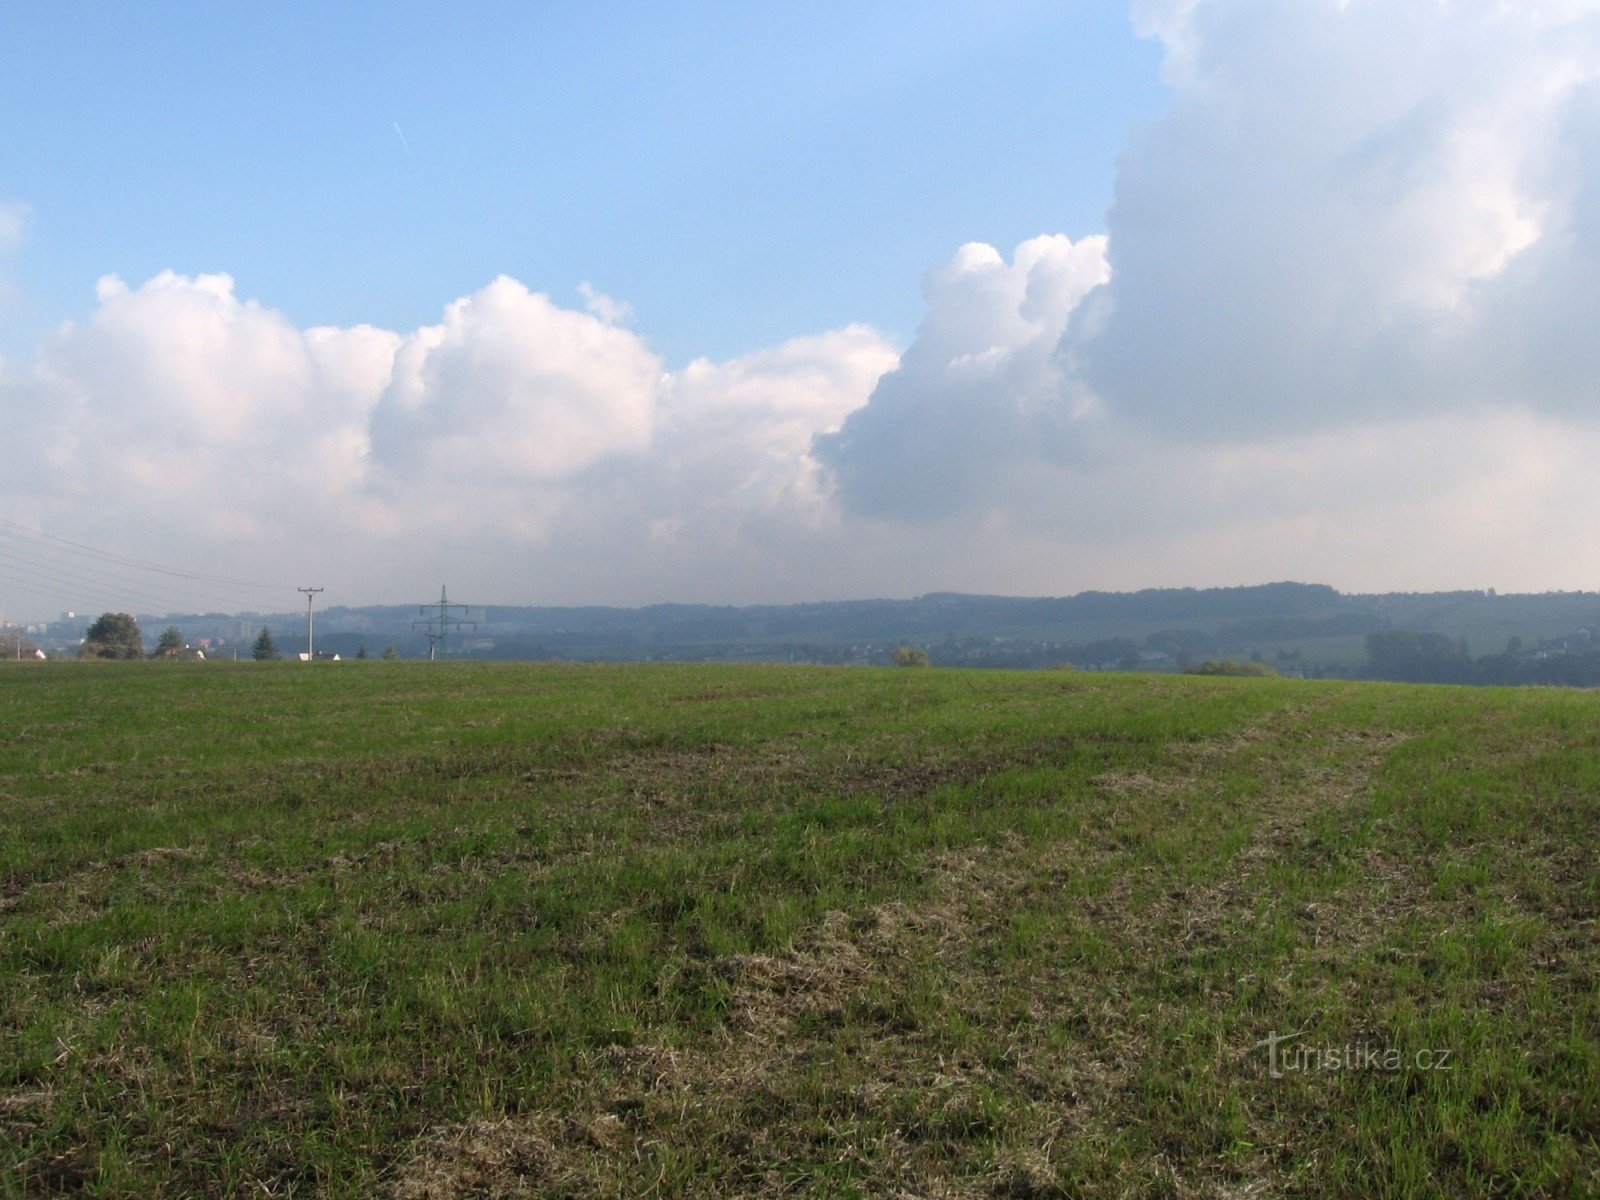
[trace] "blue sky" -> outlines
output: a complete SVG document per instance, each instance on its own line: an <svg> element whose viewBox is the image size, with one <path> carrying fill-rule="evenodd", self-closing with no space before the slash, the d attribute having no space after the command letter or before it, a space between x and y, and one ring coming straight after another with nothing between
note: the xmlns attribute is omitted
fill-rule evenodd
<svg viewBox="0 0 1600 1200"><path fill-rule="evenodd" d="M503 603L779 602L956 591L1028 594L1303 579L1357 591L1580 588L1600 580L1600 404L1600 0L993 0L989 3L214 6L10 5L0 10L0 384L0 612L132 607L124 586L68 542L160 566L196 607L238 607L205 579L247 581L297 607L296 586L325 586L327 603L405 602L437 593Z"/></svg>
<svg viewBox="0 0 1600 1200"><path fill-rule="evenodd" d="M943 2L929 3L649 3L430 5L10 5L4 20L9 66L0 78L0 198L28 206L27 236L11 262L7 357L25 355L45 327L89 314L100 275L141 281L161 271L232 273L242 291L305 325L373 323L407 329L436 319L442 304L505 273L572 303L583 280L628 301L669 365L752 350L798 332L864 320L905 338L920 319L919 275L967 240L1009 246L1045 230L1081 235L1101 228L1126 130L1160 112L1159 46L1136 38L1119 3Z"/></svg>

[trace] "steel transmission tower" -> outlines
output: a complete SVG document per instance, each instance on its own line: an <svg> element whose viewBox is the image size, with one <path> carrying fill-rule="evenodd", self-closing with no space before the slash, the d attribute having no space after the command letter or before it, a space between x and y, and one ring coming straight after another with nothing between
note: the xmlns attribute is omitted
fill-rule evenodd
<svg viewBox="0 0 1600 1200"><path fill-rule="evenodd" d="M423 631L429 642L429 660L433 661L436 656L443 657L447 651L449 631L476 628L476 622L452 617L451 610L459 610L465 615L469 606L448 602L446 589L442 584L440 600L436 603L420 606L419 611L425 614L432 614L425 620L413 622L413 629Z"/></svg>

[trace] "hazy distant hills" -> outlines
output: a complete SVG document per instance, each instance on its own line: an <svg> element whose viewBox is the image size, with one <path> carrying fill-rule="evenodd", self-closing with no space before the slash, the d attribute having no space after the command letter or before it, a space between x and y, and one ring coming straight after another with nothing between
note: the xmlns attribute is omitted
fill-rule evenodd
<svg viewBox="0 0 1600 1200"><path fill-rule="evenodd" d="M475 627L450 634L443 649L452 658L883 663L901 641L925 646L936 665L1040 668L1071 662L1078 667L1176 670L1181 663L1211 657L1255 658L1293 675L1359 675L1366 664L1366 634L1392 629L1436 633L1465 642L1473 655L1500 654L1514 637L1531 655L1544 643L1574 647L1600 628L1600 592L1497 594L1491 591L1346 595L1327 585L1281 582L1246 587L1154 589L1039 598L934 593L915 598L748 606L665 604L635 608L472 605L464 615ZM401 657L427 656L423 605L333 607L316 613L317 648L350 657L364 648L374 657L391 645ZM188 638L219 637L228 653L265 626L290 651L304 632L304 612L260 615L141 618L153 638L152 622L178 624Z"/></svg>

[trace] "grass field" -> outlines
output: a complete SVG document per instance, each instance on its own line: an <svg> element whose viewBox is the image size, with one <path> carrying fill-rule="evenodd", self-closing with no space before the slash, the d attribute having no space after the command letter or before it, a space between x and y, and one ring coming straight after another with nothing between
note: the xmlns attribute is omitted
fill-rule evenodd
<svg viewBox="0 0 1600 1200"><path fill-rule="evenodd" d="M1584 693L1047 673L350 663L22 665L0 669L0 1195L442 1197L488 1196L1545 1196L1600 1195L1600 698Z"/></svg>

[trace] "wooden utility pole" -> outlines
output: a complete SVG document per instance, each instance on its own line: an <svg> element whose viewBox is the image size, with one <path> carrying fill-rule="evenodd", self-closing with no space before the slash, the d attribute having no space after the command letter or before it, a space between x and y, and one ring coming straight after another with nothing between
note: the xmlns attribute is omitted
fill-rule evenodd
<svg viewBox="0 0 1600 1200"><path fill-rule="evenodd" d="M315 594L323 592L325 588L317 587L313 588L308 587L296 589L307 596L307 646L307 661L314 661L313 620L312 607Z"/></svg>

